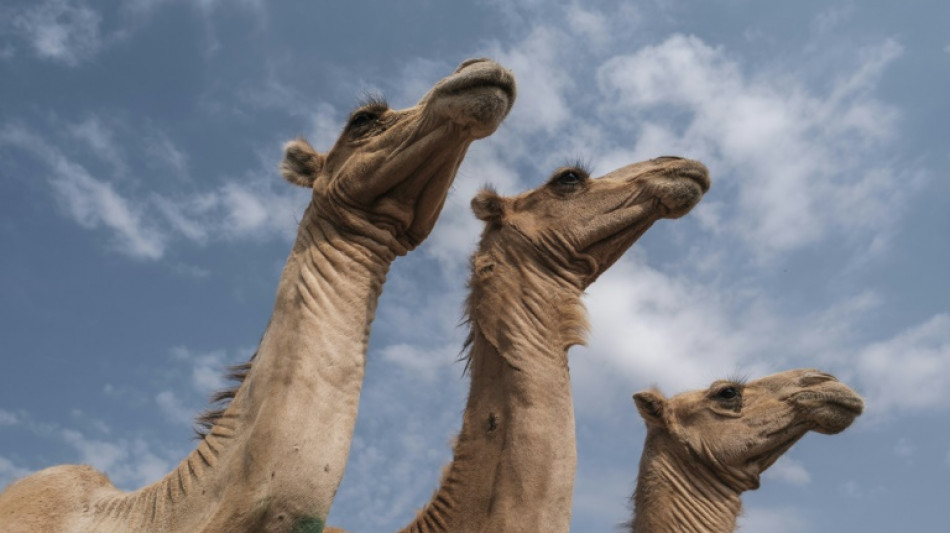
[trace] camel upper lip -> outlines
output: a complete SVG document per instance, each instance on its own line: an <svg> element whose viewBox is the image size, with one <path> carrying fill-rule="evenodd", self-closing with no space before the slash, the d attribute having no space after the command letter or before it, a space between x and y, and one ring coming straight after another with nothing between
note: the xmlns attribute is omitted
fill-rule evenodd
<svg viewBox="0 0 950 533"><path fill-rule="evenodd" d="M445 81L440 90L446 94L455 94L482 87L491 87L501 89L511 102L515 97L515 81L513 75L506 69L500 65L490 60L484 60L466 64L457 74ZM472 69L471 65L478 65Z"/></svg>
<svg viewBox="0 0 950 533"><path fill-rule="evenodd" d="M857 414L863 413L864 404L863 400L858 397L836 391L820 390L804 390L794 395L795 400L803 400L808 399L817 400L851 412Z"/></svg>
<svg viewBox="0 0 950 533"><path fill-rule="evenodd" d="M837 396L829 398L829 402L834 404L835 406L860 416L863 411L864 405L863 401L857 398L849 396Z"/></svg>

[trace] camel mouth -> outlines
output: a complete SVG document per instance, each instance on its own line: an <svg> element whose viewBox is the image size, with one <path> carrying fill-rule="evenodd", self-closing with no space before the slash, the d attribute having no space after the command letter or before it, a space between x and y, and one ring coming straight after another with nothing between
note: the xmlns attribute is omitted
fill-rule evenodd
<svg viewBox="0 0 950 533"><path fill-rule="evenodd" d="M512 73L497 63L489 59L482 58L469 60L462 63L454 75L447 79L441 89L442 93L448 95L454 95L486 88L500 90L508 100L509 110L516 97L516 82Z"/></svg>
<svg viewBox="0 0 950 533"><path fill-rule="evenodd" d="M834 409L858 416L863 412L864 407L864 403L862 399L856 395L843 393L835 391L821 391L805 390L793 396L795 403L802 404L811 402L818 403L817 407L825 407Z"/></svg>
<svg viewBox="0 0 950 533"><path fill-rule="evenodd" d="M711 186L711 181L708 170L705 166L698 162L689 160L684 160L684 165L680 168L676 169L673 173L676 177L688 179L698 185L702 194L707 193Z"/></svg>
<svg viewBox="0 0 950 533"><path fill-rule="evenodd" d="M469 136L476 139L485 137L494 132L511 110L517 93L515 80L512 73L497 63L487 59L477 59L464 62L455 73L438 83L420 103L431 110L428 111L449 120L461 127Z"/></svg>
<svg viewBox="0 0 950 533"><path fill-rule="evenodd" d="M657 206L661 208L661 218L678 218L686 214L701 201L706 192L710 189L711 181L708 170L702 163L692 160L669 156L665 156L651 160L660 167L653 174L653 189L656 199Z"/></svg>
<svg viewBox="0 0 950 533"><path fill-rule="evenodd" d="M848 396L838 396L829 400L829 403L833 404L835 408L846 412L856 417L862 414L864 409L864 402L859 398Z"/></svg>
<svg viewBox="0 0 950 533"><path fill-rule="evenodd" d="M796 405L806 413L807 418L811 421L814 431L825 434L836 434L849 427L864 410L864 402L860 397L847 391L831 390L805 390L792 397Z"/></svg>

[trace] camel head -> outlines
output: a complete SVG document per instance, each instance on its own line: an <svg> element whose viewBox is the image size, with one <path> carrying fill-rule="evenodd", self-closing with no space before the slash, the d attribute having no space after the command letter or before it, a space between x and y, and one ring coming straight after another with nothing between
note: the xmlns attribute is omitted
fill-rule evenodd
<svg viewBox="0 0 950 533"><path fill-rule="evenodd" d="M711 185L707 169L699 162L677 157L661 157L629 165L594 179L582 168L573 165L556 170L545 185L514 197L502 197L490 189L483 190L472 201L473 210L480 219L487 222L483 243L493 234L516 234L521 237L504 239L523 247L526 254L534 253L538 260L562 275L574 280L583 289L608 268L658 219L680 217L691 211Z"/></svg>
<svg viewBox="0 0 950 533"><path fill-rule="evenodd" d="M392 242L397 253L404 253L420 244L430 233L440 213L458 167L470 143L493 133L510 110L516 95L515 80L510 72L489 59L471 59L462 63L454 73L440 81L412 108L393 110L381 99L369 100L352 112L338 140L327 153L319 153L302 138L286 144L281 173L291 183L312 188L316 211L343 230Z"/></svg>
<svg viewBox="0 0 950 533"><path fill-rule="evenodd" d="M863 401L858 394L831 375L812 369L801 369L782 372L749 382L718 380L704 390L688 392L667 399L655 389L635 394L634 401L648 428L647 440L656 439L653 444L672 447L672 452L692 463L699 462L706 466L720 479L728 482L739 491L758 488L759 475L809 431L833 435L847 428L863 410Z"/></svg>

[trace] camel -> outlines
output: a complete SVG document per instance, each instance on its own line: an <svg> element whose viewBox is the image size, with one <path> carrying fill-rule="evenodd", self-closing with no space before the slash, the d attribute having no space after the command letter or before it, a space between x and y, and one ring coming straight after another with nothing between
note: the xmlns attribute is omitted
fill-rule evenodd
<svg viewBox="0 0 950 533"><path fill-rule="evenodd" d="M701 163L676 157L662 157L621 168L594 180L581 168L567 167L557 170L545 185L513 197L502 197L490 189L481 191L471 202L476 216L486 223L478 248L471 260L470 293L465 307L470 330L466 343L470 390L452 462L444 469L440 488L403 532L568 532L577 454L567 355L570 346L584 343L587 328L586 313L581 298L583 291L623 254L658 218L678 218L689 211L709 188L708 172ZM328 528L327 532L342 533L340 529Z"/></svg>
<svg viewBox="0 0 950 533"><path fill-rule="evenodd" d="M713 382L708 389L683 393L668 399L655 389L634 394L634 401L647 426L647 434L641 460L637 486L633 495L634 517L628 525L630 533L723 533L735 531L741 504L741 492L759 488L759 476L809 431L834 435L847 428L864 409L861 397L830 374L811 369L783 371L751 382L724 380Z"/></svg>
<svg viewBox="0 0 950 533"><path fill-rule="evenodd" d="M353 111L338 141L322 155L301 139L288 143L280 170L287 181L312 189L312 199L303 216L293 248L278 283L273 313L254 356L232 374L239 385L214 397L225 404L201 417L201 440L191 454L160 481L130 493L120 492L104 475L87 466L69 465L48 468L15 482L0 495L0 529L6 533L136 531L197 532L320 532L342 477L357 414L370 327L391 261L417 247L429 234L440 213L454 176L471 142L492 134L510 110L517 92L512 74L491 60L477 59L464 61L454 73L440 81L413 107L395 111L375 98Z"/></svg>

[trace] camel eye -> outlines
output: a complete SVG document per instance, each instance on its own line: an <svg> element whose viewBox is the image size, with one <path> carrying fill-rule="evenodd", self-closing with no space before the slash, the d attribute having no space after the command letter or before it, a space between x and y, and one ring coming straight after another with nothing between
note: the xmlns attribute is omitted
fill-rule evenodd
<svg viewBox="0 0 950 533"><path fill-rule="evenodd" d="M553 176L550 183L560 192L572 192L582 187L585 183L587 179L587 174L581 170L576 168L567 168L560 171Z"/></svg>
<svg viewBox="0 0 950 533"><path fill-rule="evenodd" d="M375 113L367 111L362 111L354 114L351 118L348 125L351 128L357 128L365 126L376 120L379 116Z"/></svg>
<svg viewBox="0 0 950 533"><path fill-rule="evenodd" d="M732 386L728 386L721 389L717 392L716 397L720 399L727 400L732 400L738 398L740 394L737 388Z"/></svg>
<svg viewBox="0 0 950 533"><path fill-rule="evenodd" d="M583 179L578 173L572 170L568 170L563 172L556 177L556 181L560 184L565 185L576 185L582 183Z"/></svg>

